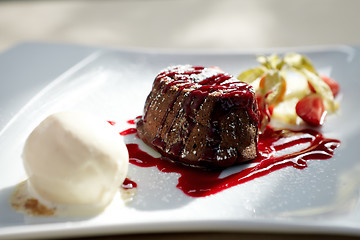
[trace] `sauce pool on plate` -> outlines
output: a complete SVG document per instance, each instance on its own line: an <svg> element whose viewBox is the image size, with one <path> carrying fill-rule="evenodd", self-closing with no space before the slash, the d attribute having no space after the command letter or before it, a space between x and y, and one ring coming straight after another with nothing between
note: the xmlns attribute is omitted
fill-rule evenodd
<svg viewBox="0 0 360 240"><path fill-rule="evenodd" d="M299 169L307 168L307 162L311 160L324 160L332 157L336 148L340 145L340 140L326 138L320 133L315 130L310 129L300 130L292 130L288 129L276 130L268 126L263 133L259 135L258 150L258 157L248 163L248 167L240 171L234 173L222 178L220 176L223 169L219 170L192 167L176 162L170 161L163 157L153 157L139 148L138 144L132 143L126 145L129 152L129 162L134 165L141 167L157 167L159 171L168 173L170 172L179 173L180 176L176 187L181 190L187 195L191 197L203 197L218 193L224 190L269 174L286 167L293 167ZM136 128L130 128L119 133L124 136L136 134Z"/></svg>

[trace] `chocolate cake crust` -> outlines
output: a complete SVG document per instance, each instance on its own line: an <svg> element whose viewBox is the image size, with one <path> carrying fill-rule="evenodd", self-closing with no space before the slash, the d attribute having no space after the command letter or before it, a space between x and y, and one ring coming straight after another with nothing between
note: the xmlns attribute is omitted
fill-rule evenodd
<svg viewBox="0 0 360 240"><path fill-rule="evenodd" d="M258 124L259 120L255 95L252 87L236 79L228 74L213 68L196 67L188 65L180 65L167 68L159 73L154 81L152 89L145 103L143 117L138 120L137 125L138 134L141 139L164 156L170 159L194 166L198 166L222 168L254 159L257 155Z"/></svg>

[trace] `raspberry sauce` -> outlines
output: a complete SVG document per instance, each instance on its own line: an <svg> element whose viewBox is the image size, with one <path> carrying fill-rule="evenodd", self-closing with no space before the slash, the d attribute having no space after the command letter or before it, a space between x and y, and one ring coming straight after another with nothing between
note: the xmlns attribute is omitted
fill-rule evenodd
<svg viewBox="0 0 360 240"><path fill-rule="evenodd" d="M125 136L126 135L133 134L137 132L136 128L130 128L125 130L121 132L120 131L120 135Z"/></svg>
<svg viewBox="0 0 360 240"><path fill-rule="evenodd" d="M133 181L128 178L125 178L125 179L121 186L123 189L127 190L136 188L137 186L136 182Z"/></svg>
<svg viewBox="0 0 360 240"><path fill-rule="evenodd" d="M221 170L198 168L191 167L177 162L174 162L162 157L158 158L153 157L141 150L137 144L127 144L131 164L141 167L156 167L162 172L172 172L181 174L178 180L177 187L190 197L203 197L211 195L232 187L269 174L277 170L287 167L293 167L299 169L307 168L307 162L311 160L324 160L332 157L336 148L340 145L340 141L326 138L320 133L314 130L308 129L295 131L286 129L280 130L275 130L269 126L259 135L258 150L258 157L250 163L254 163L249 167L225 177L220 178ZM134 130L124 130L122 135L134 134ZM287 152L279 156L279 151L285 151ZM299 147L300 145L304 147L294 150L293 147Z"/></svg>

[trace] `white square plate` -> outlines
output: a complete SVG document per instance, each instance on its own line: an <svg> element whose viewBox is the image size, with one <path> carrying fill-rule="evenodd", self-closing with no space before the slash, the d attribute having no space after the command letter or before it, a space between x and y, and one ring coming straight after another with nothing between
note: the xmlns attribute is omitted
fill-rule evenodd
<svg viewBox="0 0 360 240"><path fill-rule="evenodd" d="M341 46L332 48L290 49L236 53L189 53L117 50L97 52L83 60L55 80L49 79L47 86L43 88L18 112L0 130L0 238L82 236L95 234L156 232L208 230L213 231L239 231L246 230L288 232L329 233L360 235L360 210L359 206L360 168L357 149L360 142L360 110L358 105L360 101L360 53L359 48ZM86 218L38 217L25 216L12 210L8 200L16 185L25 178L21 157L23 144L30 131L43 119L51 113L64 110L76 110L89 112L117 122L120 130L127 128L126 121L141 114L145 99L151 88L154 77L162 69L173 64L187 64L209 66L217 66L234 75L256 65L255 54L260 53L284 52L295 51L308 55L319 72L330 76L340 83L342 96L340 112L336 115L329 117L322 131L326 137L335 138L341 140L341 145L335 152L335 156L329 160L311 161L305 169L286 168L211 196L200 198L189 198L176 187L178 175L173 173L161 173L155 168L146 168L130 167L129 176L138 183L138 192L133 201L125 207L121 202L120 198L116 198L111 206L98 216ZM1 102L0 107L5 106L6 102Z"/></svg>

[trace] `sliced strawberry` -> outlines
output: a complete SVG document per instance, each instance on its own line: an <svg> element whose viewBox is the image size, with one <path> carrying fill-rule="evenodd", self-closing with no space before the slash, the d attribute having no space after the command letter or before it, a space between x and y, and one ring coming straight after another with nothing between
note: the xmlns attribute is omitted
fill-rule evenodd
<svg viewBox="0 0 360 240"><path fill-rule="evenodd" d="M334 97L336 97L339 92L340 87L338 83L336 81L329 77L325 76L320 76L323 80L330 88L332 92Z"/></svg>
<svg viewBox="0 0 360 240"><path fill-rule="evenodd" d="M338 83L334 80L333 79L323 75L321 76L320 76L323 81L329 86L332 92L334 97L336 97L339 92L340 87ZM309 87L311 92L315 93L316 92L314 88L310 83L309 81L308 83Z"/></svg>
<svg viewBox="0 0 360 240"><path fill-rule="evenodd" d="M301 118L307 123L314 126L321 126L324 122L325 117L327 113L323 102L320 96L316 95L310 95L305 97L298 102L296 106L296 111L297 115Z"/></svg>

